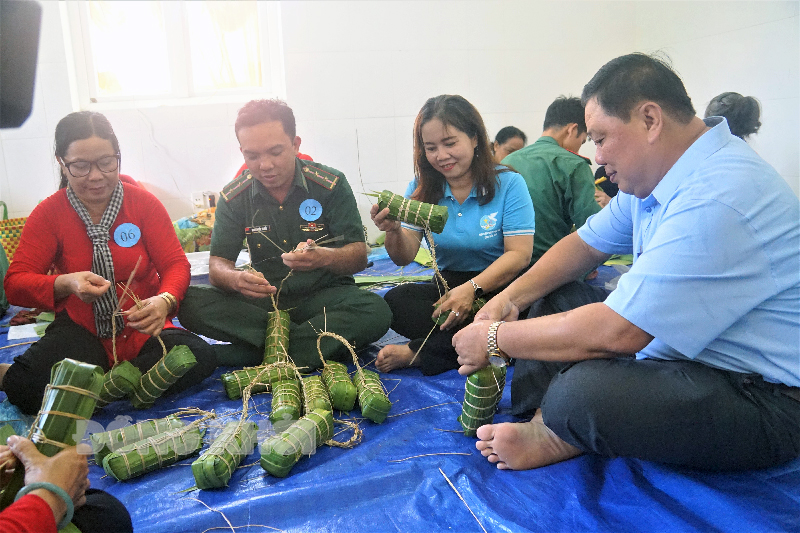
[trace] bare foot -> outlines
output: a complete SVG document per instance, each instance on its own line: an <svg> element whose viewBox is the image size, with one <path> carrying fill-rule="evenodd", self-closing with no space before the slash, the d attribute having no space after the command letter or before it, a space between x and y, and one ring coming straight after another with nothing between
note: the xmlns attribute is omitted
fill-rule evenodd
<svg viewBox="0 0 800 533"><path fill-rule="evenodd" d="M382 372L389 372L395 369L400 368L419 365L419 359L415 359L415 353L405 344L401 345L388 345L382 348L379 352L376 359L375 365L378 370Z"/></svg>
<svg viewBox="0 0 800 533"><path fill-rule="evenodd" d="M505 423L490 425L485 425L478 428L476 447L491 463L496 463L498 469L526 470L549 465L575 457L583 453L580 449L565 442L543 424L541 410L537 410L536 414L530 422L524 423Z"/></svg>

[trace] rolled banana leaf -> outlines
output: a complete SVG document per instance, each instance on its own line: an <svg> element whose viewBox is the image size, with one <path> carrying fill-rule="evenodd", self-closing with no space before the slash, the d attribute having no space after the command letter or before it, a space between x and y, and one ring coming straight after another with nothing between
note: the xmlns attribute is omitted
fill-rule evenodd
<svg viewBox="0 0 800 533"><path fill-rule="evenodd" d="M376 423L380 424L385 420L391 408L392 404L386 393L378 375L372 371L364 369L360 369L354 376L355 385L358 391L358 398L362 415Z"/></svg>
<svg viewBox="0 0 800 533"><path fill-rule="evenodd" d="M103 460L102 465L106 473L119 481L130 479L172 464L197 453L202 446L204 429L200 429L198 425L190 425L174 429L125 446L107 455Z"/></svg>
<svg viewBox="0 0 800 533"><path fill-rule="evenodd" d="M114 401L119 400L131 395L140 382L142 375L141 371L128 361L123 361L117 365L105 374L102 388L100 394L100 399L97 403L98 407L102 407Z"/></svg>
<svg viewBox="0 0 800 533"><path fill-rule="evenodd" d="M170 415L164 418L149 420L104 432L92 434L90 438L95 456L96 465L102 465L104 459L108 454L125 446L164 432L185 426L184 422L176 416Z"/></svg>
<svg viewBox="0 0 800 533"><path fill-rule="evenodd" d="M302 383L303 387L304 407L305 412L308 413L316 409L332 411L333 409L329 393L322 381L321 376L317 375L313 375L303 378Z"/></svg>
<svg viewBox="0 0 800 533"><path fill-rule="evenodd" d="M465 395L461 414L458 418L465 436L475 436L478 428L483 425L492 423L493 417L505 386L506 367L497 367L489 365L468 376L465 386Z"/></svg>
<svg viewBox="0 0 800 533"><path fill-rule="evenodd" d="M31 429L30 437L40 452L47 456L53 456L65 447L76 445L82 438L85 421L89 419L94 411L102 385L104 373L100 367L70 359L65 359L54 364L51 370L51 380L44 393L42 405ZM17 468L0 496L0 510L12 504L17 493L24 484L25 468Z"/></svg>
<svg viewBox="0 0 800 533"><path fill-rule="evenodd" d="M389 207L389 218L417 226L425 227L429 227L432 232L437 234L442 232L446 223L448 216L447 207L411 200L387 190L385 190L377 195L379 210Z"/></svg>
<svg viewBox="0 0 800 533"><path fill-rule="evenodd" d="M345 411L349 411L353 409L357 395L357 390L348 373L347 368L344 364L333 361L326 361L322 373L322 380L329 392L334 409Z"/></svg>
<svg viewBox="0 0 800 533"><path fill-rule="evenodd" d="M277 362L284 362L288 361L290 317L288 311L280 310L275 310L268 313L268 321L263 364L269 364Z"/></svg>
<svg viewBox="0 0 800 533"><path fill-rule="evenodd" d="M310 455L323 443L332 438L333 434L333 417L331 411L315 410L293 424L285 431L269 438L260 445L261 458L260 464L267 472L276 477L286 477L302 455Z"/></svg>
<svg viewBox="0 0 800 533"><path fill-rule="evenodd" d="M238 399L242 397L243 390L249 385L264 368L263 366L247 368L223 374L221 377L227 396L231 399ZM265 371L258 379L258 384L254 385L251 390L251 394L266 392L271 391L271 384L282 380L293 379L295 375L294 371L289 365L283 366L274 366Z"/></svg>
<svg viewBox="0 0 800 533"><path fill-rule="evenodd" d="M198 488L203 489L220 488L226 486L236 468L246 456L252 452L257 441L258 426L253 422L245 422L233 421L228 423L206 452L193 462L191 468Z"/></svg>
<svg viewBox="0 0 800 533"><path fill-rule="evenodd" d="M273 384L271 411L269 418L273 424L283 421L284 422L300 419L302 412L302 400L300 392L300 383L296 380L283 380Z"/></svg>
<svg viewBox="0 0 800 533"><path fill-rule="evenodd" d="M184 345L173 346L169 352L143 375L133 393L131 400L133 407L139 409L145 409L151 407L155 401L174 383L196 364L196 360L190 349Z"/></svg>

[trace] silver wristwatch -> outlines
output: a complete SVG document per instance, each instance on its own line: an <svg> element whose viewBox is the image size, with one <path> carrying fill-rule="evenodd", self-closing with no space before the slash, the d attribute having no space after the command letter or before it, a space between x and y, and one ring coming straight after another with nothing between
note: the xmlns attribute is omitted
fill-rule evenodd
<svg viewBox="0 0 800 533"><path fill-rule="evenodd" d="M473 280L475 279L470 279L469 282L473 287L474 294L474 298L481 298L485 293L481 287Z"/></svg>

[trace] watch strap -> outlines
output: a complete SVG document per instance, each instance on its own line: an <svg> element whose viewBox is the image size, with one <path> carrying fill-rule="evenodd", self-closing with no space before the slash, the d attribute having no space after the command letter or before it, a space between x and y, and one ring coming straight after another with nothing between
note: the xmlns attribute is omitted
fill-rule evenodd
<svg viewBox="0 0 800 533"><path fill-rule="evenodd" d="M474 297L477 298L484 296L484 292L480 285L477 284L474 280L475 279L469 279L469 283L473 286Z"/></svg>
<svg viewBox="0 0 800 533"><path fill-rule="evenodd" d="M500 325L506 322L504 321L496 321L491 324L488 331L487 340L487 355L489 362L492 366L496 366L500 367L508 364L510 358L499 349L497 341L497 333Z"/></svg>

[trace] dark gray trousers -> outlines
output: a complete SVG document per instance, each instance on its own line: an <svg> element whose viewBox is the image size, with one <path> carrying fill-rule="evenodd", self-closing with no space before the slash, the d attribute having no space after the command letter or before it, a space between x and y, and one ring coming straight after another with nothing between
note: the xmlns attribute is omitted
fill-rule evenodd
<svg viewBox="0 0 800 533"><path fill-rule="evenodd" d="M773 466L800 456L800 401L792 398L799 390L766 382L758 375L719 370L693 361L636 360L632 356L613 359L592 360L575 363L549 363L517 359L512 382L512 410L515 415L530 417L540 406L545 424L563 440L585 451L610 457L625 456L709 470L741 470ZM563 311L588 303L601 296L582 284L570 284L533 308L530 315L537 316Z"/></svg>

